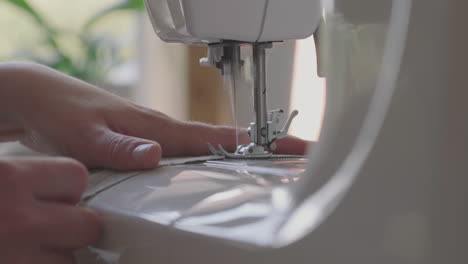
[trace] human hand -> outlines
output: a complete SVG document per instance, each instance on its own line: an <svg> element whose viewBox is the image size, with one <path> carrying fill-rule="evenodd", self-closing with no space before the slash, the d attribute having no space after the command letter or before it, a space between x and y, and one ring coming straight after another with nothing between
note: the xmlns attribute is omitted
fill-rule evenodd
<svg viewBox="0 0 468 264"><path fill-rule="evenodd" d="M89 210L74 206L78 202L87 184L87 169L79 163L69 159L57 158L15 159L0 158L0 263L11 263L34 264L38 263L57 264L73 264L73 250L86 246L94 242L101 232L100 222L95 214Z"/></svg>
<svg viewBox="0 0 468 264"><path fill-rule="evenodd" d="M39 65L20 63L7 63L0 66L0 73L7 72L2 79L4 98L10 98L4 102L4 111L10 115L9 120L18 120L16 126L10 124L10 129L4 131L3 138L16 139L35 150L55 155L63 155L77 159L89 167L104 167L125 170L154 168L158 163L161 156L192 156L209 154L207 144L217 145L221 144L226 149L232 151L236 148L235 129L198 123L177 121L159 112L139 106L129 101L111 94L86 83ZM292 137L277 141L277 152L287 154L304 154L308 142Z"/></svg>

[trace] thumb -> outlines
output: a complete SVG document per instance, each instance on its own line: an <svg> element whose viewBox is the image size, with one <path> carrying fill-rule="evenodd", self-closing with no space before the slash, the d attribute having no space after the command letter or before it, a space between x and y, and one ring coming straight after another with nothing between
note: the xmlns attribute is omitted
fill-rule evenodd
<svg viewBox="0 0 468 264"><path fill-rule="evenodd" d="M92 160L89 166L96 167L102 167L121 170L133 170L150 169L157 166L161 158L161 147L157 142L149 140L123 135L112 131L106 128L101 135L95 138L96 141L93 148L93 152L89 153Z"/></svg>

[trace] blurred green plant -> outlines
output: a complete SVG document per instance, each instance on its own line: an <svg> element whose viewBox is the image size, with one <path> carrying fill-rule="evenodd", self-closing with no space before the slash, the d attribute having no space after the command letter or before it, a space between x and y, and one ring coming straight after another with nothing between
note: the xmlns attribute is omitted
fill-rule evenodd
<svg viewBox="0 0 468 264"><path fill-rule="evenodd" d="M49 58L45 59L27 51L23 51L21 57L43 64L60 71L84 80L95 83L103 81L109 68L117 65L122 62L118 56L118 48L114 40L107 38L93 35L92 31L95 25L104 18L117 11L140 12L145 9L143 0L122 0L111 6L94 14L86 23L80 33L75 34L74 38L78 41L84 52L77 57L73 57L67 54L59 43L59 38L71 32L64 32L52 27L33 6L29 4L27 0L6 0L6 1L19 8L32 18L40 29L44 32L45 36L43 45L54 54Z"/></svg>

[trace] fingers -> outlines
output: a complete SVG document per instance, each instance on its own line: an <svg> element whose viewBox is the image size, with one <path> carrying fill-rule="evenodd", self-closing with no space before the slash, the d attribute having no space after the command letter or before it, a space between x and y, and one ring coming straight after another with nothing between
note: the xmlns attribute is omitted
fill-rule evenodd
<svg viewBox="0 0 468 264"><path fill-rule="evenodd" d="M94 145L89 148L87 152L91 166L111 168L122 170L147 169L156 167L161 157L161 146L157 143L153 141L119 134L108 129L103 128L93 140Z"/></svg>
<svg viewBox="0 0 468 264"><path fill-rule="evenodd" d="M249 137L245 129L238 131L233 127L217 126L194 122L174 122L172 132L166 135L162 135L157 132L156 128L142 131L140 136L156 140L161 143L164 156L193 156L206 155L210 154L208 147L208 143L214 146L221 145L228 151L234 152L238 144L245 144L249 142ZM276 142L278 147L274 153L296 155L304 155L310 142L301 139L296 137L289 136ZM145 131L154 131L150 134L146 133Z"/></svg>
<svg viewBox="0 0 468 264"><path fill-rule="evenodd" d="M216 126L195 122L182 122L168 118L162 118L158 113L151 114L145 114L144 118L134 121L129 124L133 128L126 131L131 135L137 137L155 141L161 145L163 156L193 156L206 155L210 154L208 147L208 143L215 145L221 144L227 150L233 151L236 146L236 130L230 127ZM241 133L242 141L247 144L248 140L246 133Z"/></svg>
<svg viewBox="0 0 468 264"><path fill-rule="evenodd" d="M49 264L75 264L75 261L74 256L72 252L47 251L46 251L42 251L29 262L26 263Z"/></svg>
<svg viewBox="0 0 468 264"><path fill-rule="evenodd" d="M275 141L277 144L277 148L274 153L278 153L290 155L305 155L307 151L308 145L309 147L312 143L313 142L306 141L296 137L290 136L287 137L276 141Z"/></svg>
<svg viewBox="0 0 468 264"><path fill-rule="evenodd" d="M216 146L220 143L227 151L234 152L238 144L245 144L249 142L249 137L245 129L241 129L238 135L235 127L217 126L196 122L181 122L165 116L158 112L145 109L136 108L132 109L139 114L133 114L131 118L107 118L107 124L114 130L133 137L126 137L116 133L105 133L106 137L102 141L111 146L116 144L123 145L122 149L122 153L123 160L119 164L111 163L119 160L118 155L113 155L111 162L99 163L100 166L110 167L120 169L142 169L142 164L133 160L127 155L123 153L131 153L135 146L143 144L142 141L148 144L160 144L159 150L165 156L192 156L209 155L208 143ZM293 137L289 137L277 141L277 151L274 153L303 155L305 152L309 142ZM144 168L151 168L157 164L154 161L154 156L141 154L147 158L146 162L151 166L144 166Z"/></svg>
<svg viewBox="0 0 468 264"><path fill-rule="evenodd" d="M188 155L202 155L208 153L207 145L209 143L215 146L220 144L227 150L233 152L236 148L238 144L245 144L249 142L248 134L246 130L239 130L239 137L237 137L235 128L229 127L212 126L210 125L198 123L185 123L183 130L188 134L194 136L184 142L183 148L178 147L177 146L172 147L172 151L177 154ZM275 141L277 145L275 152L279 154L300 155L304 155L310 142L291 136Z"/></svg>
<svg viewBox="0 0 468 264"><path fill-rule="evenodd" d="M87 171L80 163L69 159L57 158L12 159L1 158L0 164L0 244L7 254L3 258L12 259L11 263L55 263L59 264L73 263L73 258L65 251L86 246L96 241L102 230L102 226L96 214L86 209L78 208L68 202L77 203L86 185ZM49 249L60 250L56 252L44 252Z"/></svg>
<svg viewBox="0 0 468 264"><path fill-rule="evenodd" d="M13 175L18 184L22 189L31 194L37 199L44 200L52 200L76 204L87 186L88 177L88 173L85 167L75 160L64 158L26 158L20 159L16 158L14 162L10 162L11 166L14 166L15 175Z"/></svg>
<svg viewBox="0 0 468 264"><path fill-rule="evenodd" d="M186 131L187 135L195 135L186 139L184 145L185 148L180 149L175 146L174 152L178 155L189 155L193 156L210 154L208 148L208 143L214 146L221 145L228 151L234 152L238 144L245 144L249 142L248 133L244 129L237 131L234 127L216 126L194 122L188 122L181 125L183 127L183 131ZM178 153L180 151L183 153Z"/></svg>
<svg viewBox="0 0 468 264"><path fill-rule="evenodd" d="M57 252L51 251L49 252L41 252L38 256L33 259L31 263L37 263L43 264L41 263L48 264L75 264L75 259L72 252Z"/></svg>
<svg viewBox="0 0 468 264"><path fill-rule="evenodd" d="M55 203L40 203L34 208L40 212L36 230L37 234L41 239L41 243L45 248L62 249L70 249L83 247L93 243L97 240L102 231L102 225L96 214L88 209L61 204Z"/></svg>
<svg viewBox="0 0 468 264"><path fill-rule="evenodd" d="M75 264L75 259L73 254L71 251L65 252L40 249L36 249L31 252L23 252L23 254L19 254L15 256L8 258L6 263L19 264ZM4 259L4 254L0 258Z"/></svg>

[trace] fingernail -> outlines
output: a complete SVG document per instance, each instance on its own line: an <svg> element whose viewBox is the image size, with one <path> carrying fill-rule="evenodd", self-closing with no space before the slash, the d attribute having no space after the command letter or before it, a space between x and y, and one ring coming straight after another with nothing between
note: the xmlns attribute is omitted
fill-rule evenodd
<svg viewBox="0 0 468 264"><path fill-rule="evenodd" d="M134 159L138 161L145 160L147 154L150 153L151 149L154 145L152 144L145 144L139 146L134 149L132 154Z"/></svg>
<svg viewBox="0 0 468 264"><path fill-rule="evenodd" d="M158 164L161 157L161 153L157 145L153 144L146 144L138 146L134 149L132 155L133 155L133 159L138 163L138 169L149 169L153 168Z"/></svg>

